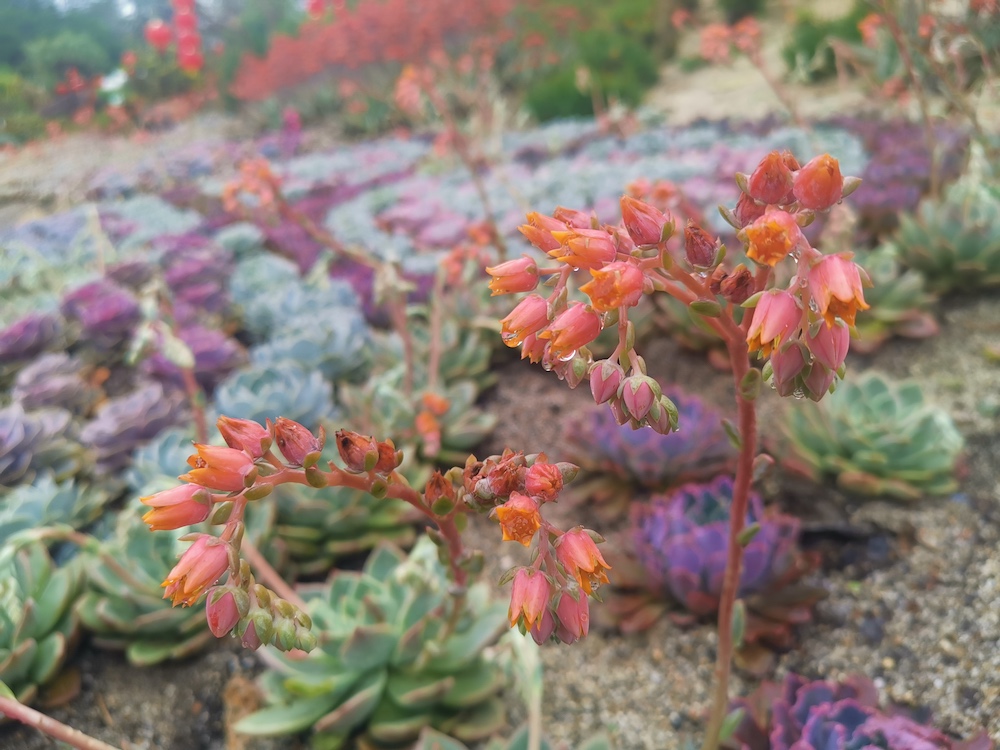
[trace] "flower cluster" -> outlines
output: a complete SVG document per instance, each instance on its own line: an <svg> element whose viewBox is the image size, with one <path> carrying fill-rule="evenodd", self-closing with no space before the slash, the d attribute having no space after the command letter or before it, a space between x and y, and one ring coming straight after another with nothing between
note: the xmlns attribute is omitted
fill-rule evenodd
<svg viewBox="0 0 1000 750"><path fill-rule="evenodd" d="M228 183L223 187L222 198L224 207L227 211L234 212L240 210L240 199L242 194L246 194L254 199L258 208L265 210L272 209L280 195L281 180L272 170L269 162L262 158L249 158L240 163L238 177Z"/></svg>
<svg viewBox="0 0 1000 750"><path fill-rule="evenodd" d="M596 545L604 540L595 532L579 526L563 533L544 518L541 511L545 504L556 501L565 483L575 477L578 470L573 464L548 462L544 454L526 457L521 453L506 451L502 456L491 457L481 462L470 459L463 476L467 504L488 508L501 527L504 541L515 541L527 547L536 544L531 565L514 567L504 575L500 582L513 581L511 602L508 614L511 626L531 635L539 645L551 639L572 643L588 635L590 623L589 599L601 584L609 582L606 572L610 567Z"/></svg>

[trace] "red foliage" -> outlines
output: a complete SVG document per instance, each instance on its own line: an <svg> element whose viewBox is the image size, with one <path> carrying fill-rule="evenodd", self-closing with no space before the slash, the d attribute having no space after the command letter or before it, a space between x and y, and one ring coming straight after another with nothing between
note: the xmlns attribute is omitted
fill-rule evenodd
<svg viewBox="0 0 1000 750"><path fill-rule="evenodd" d="M423 0L419 4L409 0L361 0L353 9L338 11L331 21L308 21L300 28L298 36L275 35L266 58L244 55L229 93L239 99L253 101L264 100L283 88L298 84L330 67L339 66L353 70L375 63L404 63L424 60L431 50L439 49L454 38L470 36L488 30L502 37L501 23L515 6L515 0ZM494 36L497 43L503 40Z"/></svg>

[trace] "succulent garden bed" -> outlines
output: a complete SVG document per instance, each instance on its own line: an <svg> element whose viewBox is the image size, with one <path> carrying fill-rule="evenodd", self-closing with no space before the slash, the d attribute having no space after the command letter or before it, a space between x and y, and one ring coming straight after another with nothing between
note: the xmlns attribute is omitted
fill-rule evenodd
<svg viewBox="0 0 1000 750"><path fill-rule="evenodd" d="M202 610L170 609L160 598L160 582L182 546L141 526L136 498L166 489L183 470L196 431L191 395L204 394L207 413L258 420L277 416L394 439L411 459L400 468L417 483L436 465L461 465L471 449L483 457L509 446L582 465L586 473L554 511L554 519L601 530L614 571L642 564L667 597L611 590L588 638L571 647L544 646L544 724L551 741L575 748L602 729L622 748L673 748L697 737L709 702L715 636L708 621L718 605L712 523L726 522L726 481L710 481L733 463L718 418L733 409L725 375L711 372L720 347L682 311L649 309L638 323L651 375L682 389L680 433L625 432L595 416L587 388L573 391L499 347L497 308L476 265L491 246L479 194L465 169L435 157L427 138L385 139L293 154L272 140L259 142L300 222L281 214L253 223L227 200L227 184L248 147L220 142L174 150L138 168L97 175L79 206L1 230L0 374L6 391L0 413L0 541L25 529L58 523L93 535L101 544L73 555L79 539L62 527L63 540L19 563L43 579L50 564L67 577L46 627L33 634L40 652L2 676L24 701L75 696L51 715L107 741L131 748L295 748L305 740L249 738L234 726L267 702L291 700L285 687L251 682L264 667L249 653L210 637ZM482 177L498 233L512 258L531 249L517 230L527 207L546 212L568 204L617 220L621 192L657 201L737 245L732 228L707 208L733 200L732 172L748 169L773 149L834 153L845 171L869 181L852 197L854 224L810 227L810 236L860 243L899 237L897 244L858 254L877 282L858 329L871 351L851 353L849 381L820 405L781 400L766 388L760 400L762 440L779 465L759 483L760 500L787 515L759 515L762 535L746 549L757 574L747 587L749 631L734 688L746 696L764 675L780 680L789 672L830 681L864 673L890 702L933 713L936 726L956 736L1000 732L1000 668L994 646L1000 636L996 454L1000 447L995 363L1000 305L993 296L937 302L950 289L995 283L996 261L963 223L961 209L974 203L995 237L1000 229L988 192L962 181L946 191L937 212L919 207L929 168L919 127L838 117L807 133L772 123L701 123L674 129L652 120L630 136L611 135L584 119L506 135L501 160ZM245 533L275 566L316 583L336 564L357 574L367 553L383 539L410 548L419 528L402 508L341 487L313 492L289 483L255 505ZM371 267L353 257L333 258L311 226L396 268L411 302L408 344L393 336L395 310ZM389 662L358 667L367 682L396 680L396 704L373 704L372 736L381 742L426 704L401 687ZM441 729L459 733L469 710L487 727L496 696L487 689L469 703L445 690L432 704ZM521 561L490 523L474 519L471 537L485 553L488 582ZM383 549L369 570L373 588L404 610L386 570L404 563ZM966 134L948 129L942 175L953 180L963 168ZM31 750L48 745L26 728L0 726L0 745ZM453 660L467 680L486 683L477 658ZM525 718L518 697L507 691L509 727ZM441 391L441 401L410 398L413 383ZM639 559L617 561L612 550L640 546ZM957 263L939 252L942 236L956 242ZM894 236L894 216L916 211ZM66 654L69 671L53 682Z"/></svg>

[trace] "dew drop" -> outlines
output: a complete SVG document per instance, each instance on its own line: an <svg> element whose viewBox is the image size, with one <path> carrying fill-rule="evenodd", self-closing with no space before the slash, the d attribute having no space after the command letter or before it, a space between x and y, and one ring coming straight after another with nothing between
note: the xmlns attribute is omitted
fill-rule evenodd
<svg viewBox="0 0 1000 750"><path fill-rule="evenodd" d="M573 359L577 354L576 350L574 350L559 358L558 357L558 361L563 362L567 362Z"/></svg>
<svg viewBox="0 0 1000 750"><path fill-rule="evenodd" d="M791 394L794 399L800 400L805 397L805 391L801 388L796 388Z"/></svg>

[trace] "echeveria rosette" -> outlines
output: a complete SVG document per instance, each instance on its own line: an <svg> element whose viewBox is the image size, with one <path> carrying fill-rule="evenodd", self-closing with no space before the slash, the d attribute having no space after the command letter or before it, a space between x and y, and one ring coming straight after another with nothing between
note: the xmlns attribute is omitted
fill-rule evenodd
<svg viewBox="0 0 1000 750"><path fill-rule="evenodd" d="M212 393L218 384L248 361L245 349L235 340L219 330L195 324L181 329L177 333L177 337L187 345L194 357L195 362L194 373L199 386L207 393ZM144 373L160 381L179 389L184 389L182 370L162 353L155 352L143 361L141 368Z"/></svg>
<svg viewBox="0 0 1000 750"><path fill-rule="evenodd" d="M564 424L563 435L568 459L590 475L574 487L573 494L601 504L604 511L615 514L632 502L636 491L661 491L689 482L711 478L733 464L736 453L721 426L722 414L698 397L669 387L664 393L676 405L683 430L662 435L652 430L634 430L628 425L620 426L609 409L597 408L571 415Z"/></svg>
<svg viewBox="0 0 1000 750"><path fill-rule="evenodd" d="M102 279L78 288L64 297L61 310L66 317L80 326L79 339L101 350L117 348L129 340L141 317L138 301L129 291L108 280Z"/></svg>
<svg viewBox="0 0 1000 750"><path fill-rule="evenodd" d="M671 618L680 624L689 624L699 618L713 615L718 609L727 558L729 514L734 482L726 475L705 484L686 484L668 495L653 498L650 502L632 506L631 537L635 560L612 561L617 572L616 585L622 590L608 605L623 630L631 631L650 626L673 602L687 612L671 612ZM799 520L786 515L764 510L761 496L751 493L746 525L759 524L759 530L745 548L742 575L738 595L747 607L746 644L761 643L778 648L788 647L792 641L792 625L809 621L813 604L825 595L822 589L799 584L800 579L815 567L815 561L798 548Z"/></svg>
<svg viewBox="0 0 1000 750"><path fill-rule="evenodd" d="M87 414L101 396L100 390L86 379L87 368L80 360L63 352L44 354L23 368L18 374L11 392L11 398L28 410L36 410L50 407L64 409L79 417Z"/></svg>
<svg viewBox="0 0 1000 750"><path fill-rule="evenodd" d="M743 716L732 737L723 746L732 750L990 750L995 746L984 731L966 741L953 739L934 728L911 719L899 708L881 709L876 686L864 676L850 676L838 682L818 680L809 681L799 675L789 674L781 684L765 682L748 697L735 700L731 708L743 710Z"/></svg>
<svg viewBox="0 0 1000 750"><path fill-rule="evenodd" d="M46 350L54 347L59 341L63 328L62 319L57 315L46 313L30 313L0 331L0 370L5 369L12 364L29 360Z"/></svg>
<svg viewBox="0 0 1000 750"><path fill-rule="evenodd" d="M0 410L0 488L31 482L39 470L48 469L58 481L68 479L80 471L85 463L83 446L77 441L71 414L63 409L45 409L27 413L20 404L16 402Z"/></svg>

